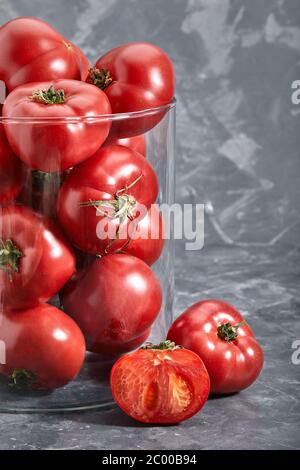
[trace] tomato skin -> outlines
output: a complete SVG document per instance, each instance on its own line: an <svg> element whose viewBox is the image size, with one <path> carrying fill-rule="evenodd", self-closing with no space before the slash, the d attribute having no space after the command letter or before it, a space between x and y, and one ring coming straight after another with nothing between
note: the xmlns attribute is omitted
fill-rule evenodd
<svg viewBox="0 0 300 470"><path fill-rule="evenodd" d="M63 79L85 80L88 72L89 63L81 50L62 36L58 32L45 22L39 19L31 17L19 17L8 22L0 27L1 58L0 63L0 79L4 81L9 92L18 86L31 82L46 81L65 78Z"/></svg>
<svg viewBox="0 0 300 470"><path fill-rule="evenodd" d="M122 252L132 255L141 259L149 265L151 265L157 261L161 255L164 247L164 227L162 215L157 205L153 204L145 216L137 224L135 230L133 230L133 236L129 243L122 248ZM110 252L116 251L116 246L112 245ZM133 224L134 222L130 222L126 224L129 229ZM153 229L153 235L150 233Z"/></svg>
<svg viewBox="0 0 300 470"><path fill-rule="evenodd" d="M3 116L7 118L35 118L36 120L46 118L56 118L61 121L48 123L47 121L5 123L5 130L10 145L16 154L31 168L46 172L60 172L80 163L92 155L101 145L105 140L109 132L111 124L110 118L102 122L94 120L69 123L63 122L64 118L80 117L111 114L111 110L109 102L105 94L99 89L84 82L73 80L56 80L52 82L36 82L21 86L12 91L6 99L3 108ZM64 90L66 102L58 104L44 104L30 98L35 90L47 90L52 86L57 90Z"/></svg>
<svg viewBox="0 0 300 470"><path fill-rule="evenodd" d="M62 303L65 311L72 316L86 336L88 349L94 352L104 354L116 354L127 351L142 344L149 329L158 315L162 304L162 294L159 282L155 275L145 263L137 258L124 254L114 254L98 259L88 266L77 272L64 288L61 294Z"/></svg>
<svg viewBox="0 0 300 470"><path fill-rule="evenodd" d="M74 321L62 311L48 304L41 304L28 310L21 310L17 312L0 313L0 339L6 346L6 365L0 365L0 373L10 376L14 370L25 370L35 374L36 381L31 388L38 389L51 390L65 385L77 376L82 366L85 355L85 341L82 333Z"/></svg>
<svg viewBox="0 0 300 470"><path fill-rule="evenodd" d="M103 69L108 70L113 81L104 90L110 101L113 113L124 113L140 111L169 104L173 100L175 89L175 76L172 63L167 54L161 49L155 45L148 43L138 42L134 42L119 46L111 50L98 59L94 67L99 70ZM125 121L114 121L112 131L118 138L143 134L154 126L164 116L164 112L160 114L129 119ZM93 82L90 74L87 80L89 82Z"/></svg>
<svg viewBox="0 0 300 470"><path fill-rule="evenodd" d="M114 138L109 135L104 144L103 143L103 147L106 147L110 145L121 145L127 147L128 147L146 157L146 139L144 135L140 135L132 137L124 138Z"/></svg>
<svg viewBox="0 0 300 470"><path fill-rule="evenodd" d="M172 325L168 333L168 339L182 345L198 354L203 361L208 371L211 382L211 394L230 394L246 388L254 382L260 373L263 366L263 352L249 325L245 323L237 329L238 335L236 339L229 342L217 336L217 327L228 322L232 325L237 325L243 321L242 315L231 305L222 301L213 299L198 302L189 308L178 317Z"/></svg>
<svg viewBox="0 0 300 470"><path fill-rule="evenodd" d="M48 300L59 291L75 271L75 258L72 251L54 224L47 219L22 206L15 205L2 208L0 212L0 237L3 241L12 240L22 254L19 260L19 272L12 272L9 274L0 268L0 297L3 305L6 310L26 309Z"/></svg>
<svg viewBox="0 0 300 470"><path fill-rule="evenodd" d="M74 169L66 179L60 191L58 199L58 217L65 232L74 245L87 253L104 255L112 237L108 231L106 238L101 239L98 234L100 225L105 223L107 227L115 227L115 233L119 222L119 218L111 219L98 213L95 207L83 207L79 204L93 200L113 200L116 192L133 182L137 178L141 176L141 178L126 194L133 196L137 202L137 207L142 204L147 209L155 202L158 192L158 180L153 168L143 156L124 146L111 145L111 146L99 149L96 154ZM152 245L144 249L147 257L147 250L153 259L160 255L162 230L160 230L159 244L154 240ZM127 217L124 225L123 238L114 241L109 251L113 252L123 247L128 237L125 237L129 221ZM130 253L130 245L136 243L132 240L128 247ZM136 247L136 251L142 252L141 248Z"/></svg>
<svg viewBox="0 0 300 470"><path fill-rule="evenodd" d="M201 359L191 351L184 349L165 350L147 349L141 349L118 359L111 371L110 380L113 397L122 410L133 418L141 422L150 423L174 424L185 420L196 414L204 405L209 395L210 383L207 371Z"/></svg>
<svg viewBox="0 0 300 470"><path fill-rule="evenodd" d="M25 169L22 163L14 154L7 141L5 133L2 124L0 124L0 205L6 204L10 202L16 198L19 194L21 190L25 175Z"/></svg>

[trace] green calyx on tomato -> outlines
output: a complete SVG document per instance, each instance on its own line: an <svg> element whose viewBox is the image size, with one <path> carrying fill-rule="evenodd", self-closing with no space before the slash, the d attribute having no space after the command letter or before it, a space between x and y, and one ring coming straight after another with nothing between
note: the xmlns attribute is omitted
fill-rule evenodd
<svg viewBox="0 0 300 470"><path fill-rule="evenodd" d="M148 342L140 349L144 349L163 350L171 350L182 349L182 346L176 345L175 342L169 341L171 340L167 340L162 342L157 345L156 345L152 343Z"/></svg>
<svg viewBox="0 0 300 470"><path fill-rule="evenodd" d="M141 178L143 174L140 174L133 182L121 189L115 192L113 200L92 200L80 203L80 207L95 207L100 214L100 215L109 217L111 219L119 219L119 226L116 234L117 239L122 225L128 217L132 222L133 218L133 210L136 206L136 202L135 198L131 195L126 194L128 190L132 188ZM116 240L112 240L106 248L106 252L107 254L112 244Z"/></svg>
<svg viewBox="0 0 300 470"><path fill-rule="evenodd" d="M238 328L244 325L245 321L243 321L235 325L233 325L229 322L220 325L217 329L217 336L221 339L230 342L234 341L238 336L238 331L237 333Z"/></svg>
<svg viewBox="0 0 300 470"><path fill-rule="evenodd" d="M23 256L21 251L19 249L11 239L4 241L0 239L0 268L6 272L10 275L14 272L19 272L20 258Z"/></svg>
<svg viewBox="0 0 300 470"><path fill-rule="evenodd" d="M30 100L39 103L46 105L60 104L64 104L66 100L65 95L65 93L63 89L57 89L52 85L47 89L40 89L34 90L31 96L30 95Z"/></svg>
<svg viewBox="0 0 300 470"><path fill-rule="evenodd" d="M96 67L94 67L89 70L89 79L91 82L93 84L102 90L103 90L109 86L113 80L111 76L109 71L106 69L100 69Z"/></svg>
<svg viewBox="0 0 300 470"><path fill-rule="evenodd" d="M37 382L36 377L31 371L28 371L24 369L15 369L10 376L9 379L8 385L12 388L18 390L27 388L31 388Z"/></svg>

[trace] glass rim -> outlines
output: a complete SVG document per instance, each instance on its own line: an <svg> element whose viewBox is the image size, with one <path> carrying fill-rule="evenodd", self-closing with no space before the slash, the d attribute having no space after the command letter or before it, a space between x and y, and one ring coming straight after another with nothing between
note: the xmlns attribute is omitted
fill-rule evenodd
<svg viewBox="0 0 300 470"><path fill-rule="evenodd" d="M41 124L46 123L53 124L59 123L72 124L93 121L91 122L98 121L96 122L107 121L119 121L124 120L142 118L140 117L154 116L157 114L165 113L176 107L176 98L174 97L170 103L157 107L136 111L123 113L107 114L88 116L81 116L59 117L54 116L36 117L8 117L0 116L0 123L8 123L12 124L14 123L19 124L23 123L32 124Z"/></svg>

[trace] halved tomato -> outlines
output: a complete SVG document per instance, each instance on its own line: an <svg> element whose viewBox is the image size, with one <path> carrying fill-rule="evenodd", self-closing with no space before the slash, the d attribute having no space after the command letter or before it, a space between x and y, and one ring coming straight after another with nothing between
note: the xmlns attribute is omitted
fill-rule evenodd
<svg viewBox="0 0 300 470"><path fill-rule="evenodd" d="M169 340L157 346L147 345L139 350L120 358L113 366L110 379L113 397L118 405L130 416L139 421L147 423L178 423L191 417L203 407L209 395L210 383L208 373L201 359L194 353L186 349L177 346Z"/></svg>

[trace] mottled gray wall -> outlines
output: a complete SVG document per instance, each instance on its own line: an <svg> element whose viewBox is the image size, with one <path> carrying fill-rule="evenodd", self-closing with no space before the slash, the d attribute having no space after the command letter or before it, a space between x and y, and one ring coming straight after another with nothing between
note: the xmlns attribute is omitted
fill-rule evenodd
<svg viewBox="0 0 300 470"><path fill-rule="evenodd" d="M92 61L105 51L123 42L146 40L161 45L174 60L177 74L178 121L177 134L177 198L182 201L212 202L215 214L210 223L208 217L206 227L208 235L206 242L275 243L283 244L297 241L299 233L299 214L300 190L299 178L300 174L299 136L300 108L291 103L291 82L300 77L300 0L78 0L72 1L44 0L0 0L0 23L19 15L33 15L45 19L84 49Z"/></svg>

